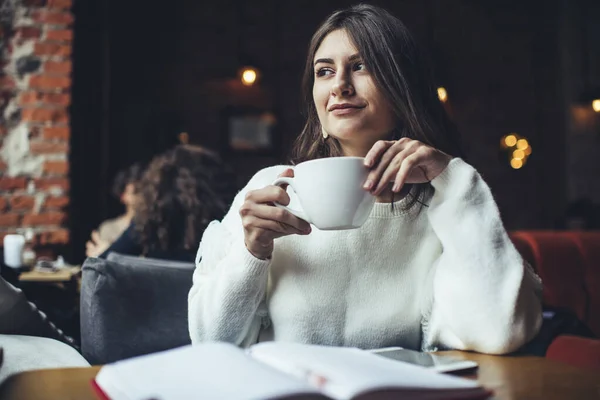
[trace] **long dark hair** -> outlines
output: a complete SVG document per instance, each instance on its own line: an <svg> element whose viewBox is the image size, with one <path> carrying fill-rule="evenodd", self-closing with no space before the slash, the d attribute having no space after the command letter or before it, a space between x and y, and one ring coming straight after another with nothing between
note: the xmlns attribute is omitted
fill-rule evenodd
<svg viewBox="0 0 600 400"><path fill-rule="evenodd" d="M136 185L140 179L144 171L144 169L141 163L135 163L127 168L119 171L115 177L113 183L111 190L112 194L118 199L120 199L124 193L127 185L131 184Z"/></svg>
<svg viewBox="0 0 600 400"><path fill-rule="evenodd" d="M333 13L322 23L313 36L310 43L302 82L305 125L295 143L292 158L293 163L319 158L343 155L338 141L331 137L325 140L322 135L322 129L312 95L314 80L314 57L324 38L330 33L336 30L345 30L358 50L378 89L382 92L392 108L396 119L396 125L390 135L390 140L395 140L405 137L420 141L453 156L463 156L456 128L447 115L439 100L429 64L410 33L403 23L384 9L372 5L361 4ZM416 185L417 192L411 191L412 197L416 202L430 188L429 184Z"/></svg>
<svg viewBox="0 0 600 400"><path fill-rule="evenodd" d="M197 248L202 233L212 220L221 219L227 211L237 191L234 174L215 154L197 146L187 145L179 145L152 160L138 185L139 200L133 221L142 250L143 256L155 250L164 251L180 250L192 251Z"/></svg>

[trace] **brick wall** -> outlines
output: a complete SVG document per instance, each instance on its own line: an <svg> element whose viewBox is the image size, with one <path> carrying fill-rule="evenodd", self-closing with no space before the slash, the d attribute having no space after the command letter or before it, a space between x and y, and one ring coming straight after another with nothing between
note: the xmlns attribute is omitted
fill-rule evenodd
<svg viewBox="0 0 600 400"><path fill-rule="evenodd" d="M73 16L71 12L72 0L2 0L0 7L0 222L0 243L6 233L33 231L37 246L59 245L69 242L69 232L66 226L67 215L66 208L69 203L69 112L71 80L71 49Z"/></svg>

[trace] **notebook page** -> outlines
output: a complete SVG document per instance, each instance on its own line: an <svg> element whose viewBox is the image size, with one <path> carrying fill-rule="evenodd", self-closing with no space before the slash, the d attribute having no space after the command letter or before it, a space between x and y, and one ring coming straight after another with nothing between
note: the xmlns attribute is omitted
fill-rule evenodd
<svg viewBox="0 0 600 400"><path fill-rule="evenodd" d="M253 360L242 351L233 345L221 343L207 343L194 346L186 346L172 350L122 361L102 367L95 381L111 398L137 400L157 399L166 400L202 398L203 399L267 399L302 393L315 394L319 392L305 383L292 378ZM111 396L111 388L121 392L121 397Z"/></svg>
<svg viewBox="0 0 600 400"><path fill-rule="evenodd" d="M398 388L424 390L450 390L479 388L478 383L466 379L439 374L426 368L383 358L358 349L276 342L266 342L252 346L250 350L252 357L299 378L304 377L306 381L319 387L326 395L338 399L349 399L359 394L381 388Z"/></svg>

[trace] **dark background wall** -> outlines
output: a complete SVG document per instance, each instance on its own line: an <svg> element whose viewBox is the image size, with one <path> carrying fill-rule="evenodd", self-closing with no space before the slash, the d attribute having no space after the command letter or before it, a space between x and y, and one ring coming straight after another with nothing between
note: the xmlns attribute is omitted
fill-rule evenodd
<svg viewBox="0 0 600 400"><path fill-rule="evenodd" d="M356 3L352 1L293 1L173 0L169 2L105 0L75 3L74 79L72 117L72 213L81 217L72 227L74 253L77 258L90 230L103 219L119 212L116 203L110 199L107 189L115 172L128 164L151 157L171 145L181 131L189 132L190 142L218 150L236 167L242 184L259 168L283 161L303 123L300 113L300 78L309 39L320 22L333 10ZM447 88L449 95L448 109L462 133L471 163L479 169L493 190L508 229L560 227L569 198L567 160L577 156L567 151L571 126L571 101L581 84L580 60L600 44L593 17L581 19L581 15L600 15L597 2L590 0L571 1L473 0L384 0L370 2L384 7L402 19L433 58L438 84ZM278 119L276 147L273 153L256 155L230 152L223 145L222 111L229 106L256 106L273 111ZM534 151L524 168L513 171L499 145L502 136L513 131L528 138ZM259 67L263 77L257 87L242 87L236 76L239 67L250 62ZM591 67L584 74L599 76ZM592 123L592 137L600 136ZM598 139L590 147L599 150Z"/></svg>

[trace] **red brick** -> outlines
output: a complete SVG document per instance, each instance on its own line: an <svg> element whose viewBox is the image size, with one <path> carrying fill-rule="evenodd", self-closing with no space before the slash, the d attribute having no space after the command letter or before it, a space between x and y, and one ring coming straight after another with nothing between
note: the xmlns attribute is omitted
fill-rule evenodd
<svg viewBox="0 0 600 400"><path fill-rule="evenodd" d="M34 208L35 202L35 198L31 196L17 196L10 198L10 203L11 209L16 211L31 210Z"/></svg>
<svg viewBox="0 0 600 400"><path fill-rule="evenodd" d="M74 19L72 14L68 12L59 11L53 10L37 10L32 13L32 17L34 21L45 24L60 25L69 25L73 23Z"/></svg>
<svg viewBox="0 0 600 400"><path fill-rule="evenodd" d="M37 235L37 242L39 245L60 244L65 244L69 242L70 236L68 229L57 229L59 230L54 230L42 232Z"/></svg>
<svg viewBox="0 0 600 400"><path fill-rule="evenodd" d="M8 168L7 164L3 161L0 160L0 175L5 172L6 172Z"/></svg>
<svg viewBox="0 0 600 400"><path fill-rule="evenodd" d="M41 102L42 94L37 92L32 91L28 91L22 93L19 98L19 104L22 105L27 105L34 104L40 102Z"/></svg>
<svg viewBox="0 0 600 400"><path fill-rule="evenodd" d="M34 27L18 27L15 32L15 38L30 39L39 38L41 35L41 29Z"/></svg>
<svg viewBox="0 0 600 400"><path fill-rule="evenodd" d="M69 119L66 109L57 109L35 108L27 108L22 110L21 117L23 121L30 122L43 122L64 123L68 123Z"/></svg>
<svg viewBox="0 0 600 400"><path fill-rule="evenodd" d="M0 190L23 190L27 187L27 182L26 178L20 177L2 177L0 180Z"/></svg>
<svg viewBox="0 0 600 400"><path fill-rule="evenodd" d="M6 199L4 197L0 197L0 211L4 211L7 205L8 204Z"/></svg>
<svg viewBox="0 0 600 400"><path fill-rule="evenodd" d="M4 227L17 226L19 225L20 219L20 215L15 213L2 213L4 214L0 214L0 226Z"/></svg>
<svg viewBox="0 0 600 400"><path fill-rule="evenodd" d="M22 0L23 4L24 5L28 7L40 7L45 6L46 2L46 0Z"/></svg>
<svg viewBox="0 0 600 400"><path fill-rule="evenodd" d="M11 90L15 88L16 87L15 82L13 78L8 76L0 76L0 90Z"/></svg>
<svg viewBox="0 0 600 400"><path fill-rule="evenodd" d="M38 56L57 56L66 57L71 55L72 49L71 44L61 44L50 42L37 42L34 47L34 54Z"/></svg>
<svg viewBox="0 0 600 400"><path fill-rule="evenodd" d="M65 89L71 87L71 79L68 77L45 75L35 75L30 78L29 83L29 87L33 89Z"/></svg>
<svg viewBox="0 0 600 400"><path fill-rule="evenodd" d="M73 38L73 31L68 29L58 29L56 30L48 30L46 33L46 40L52 41L71 42Z"/></svg>
<svg viewBox="0 0 600 400"><path fill-rule="evenodd" d="M47 5L47 6L51 8L70 9L72 6L72 0L48 0Z"/></svg>
<svg viewBox="0 0 600 400"><path fill-rule="evenodd" d="M30 141L30 150L31 154L57 154L55 153L63 154L67 153L69 149L69 146L67 142L58 142L36 141Z"/></svg>
<svg viewBox="0 0 600 400"><path fill-rule="evenodd" d="M71 103L71 96L70 94L62 93L47 93L49 94L45 94L43 98L43 102L47 104L61 106L69 106Z"/></svg>
<svg viewBox="0 0 600 400"><path fill-rule="evenodd" d="M52 175L66 175L69 170L69 165L68 161L46 161L43 165L43 169L44 173Z"/></svg>
<svg viewBox="0 0 600 400"><path fill-rule="evenodd" d="M72 63L69 61L57 62L53 61L49 61L44 64L44 72L54 74L60 74L67 75L71 73L72 69Z"/></svg>
<svg viewBox="0 0 600 400"><path fill-rule="evenodd" d="M69 191L70 185L68 178L47 177L45 178L41 178L35 179L34 184L35 182L35 187L41 190L49 190L55 188L61 189L65 191Z"/></svg>
<svg viewBox="0 0 600 400"><path fill-rule="evenodd" d="M19 104L23 106L31 105L39 103L62 106L66 106L70 105L71 98L70 94L64 93L44 93L32 91L27 91L22 93L19 99Z"/></svg>
<svg viewBox="0 0 600 400"><path fill-rule="evenodd" d="M69 197L63 196L59 196L57 197L48 197L45 202L43 206L46 209L58 209L63 208L69 205L70 200Z"/></svg>
<svg viewBox="0 0 600 400"><path fill-rule="evenodd" d="M42 137L45 139L55 139L68 140L70 137L70 128L68 127L48 127L43 129L43 133Z"/></svg>
<svg viewBox="0 0 600 400"><path fill-rule="evenodd" d="M22 221L22 225L27 226L50 225L59 225L66 221L66 213L62 212L47 212L43 213L35 214L30 214L24 215Z"/></svg>

